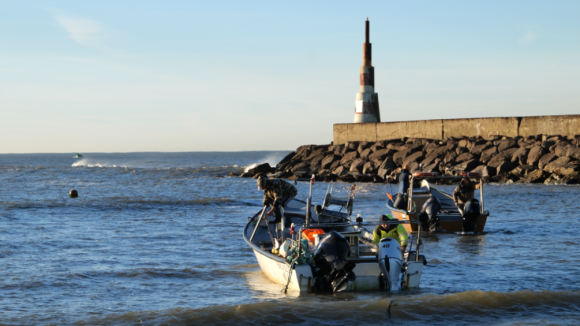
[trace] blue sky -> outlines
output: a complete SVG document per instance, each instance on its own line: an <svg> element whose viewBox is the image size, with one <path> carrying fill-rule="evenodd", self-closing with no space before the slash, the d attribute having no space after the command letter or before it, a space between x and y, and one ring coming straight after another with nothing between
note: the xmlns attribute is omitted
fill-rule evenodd
<svg viewBox="0 0 580 326"><path fill-rule="evenodd" d="M368 1L364 2L178 1L21 1L0 1L0 153L61 152L207 151L290 150L304 144L330 143L333 123L352 123L364 42L364 20L370 17L376 82L383 121L475 117L580 114L580 1Z"/></svg>

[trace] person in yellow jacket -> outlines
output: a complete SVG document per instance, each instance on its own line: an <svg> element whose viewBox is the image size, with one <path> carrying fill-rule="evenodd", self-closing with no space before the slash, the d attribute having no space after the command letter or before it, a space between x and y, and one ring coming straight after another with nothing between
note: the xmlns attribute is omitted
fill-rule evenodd
<svg viewBox="0 0 580 326"><path fill-rule="evenodd" d="M387 237L391 238L395 240L400 244L403 251L405 251L408 244L408 234L403 225L401 224L396 225L384 224L379 224L373 231L373 239L374 243L378 245L381 239ZM381 215L378 221L385 222L393 219L393 217L389 214L385 215Z"/></svg>

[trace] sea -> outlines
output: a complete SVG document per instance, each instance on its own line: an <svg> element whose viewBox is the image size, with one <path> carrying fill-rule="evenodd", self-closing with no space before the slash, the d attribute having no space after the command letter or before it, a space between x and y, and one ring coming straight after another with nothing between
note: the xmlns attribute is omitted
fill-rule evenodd
<svg viewBox="0 0 580 326"><path fill-rule="evenodd" d="M261 271L253 253L241 237L247 219L261 209L262 195L253 179L228 176L230 172L240 173L260 163L276 164L288 151L249 152L127 153L87 153L76 159L73 154L0 154L0 325L383 325L580 325L580 186L508 184L485 184L484 205L490 213L484 235L423 234L424 252L427 259L419 289L396 292L345 292L334 294L314 294L282 293L282 286L269 281ZM385 213L386 193L395 191L395 185L362 183L357 185L353 212L368 220ZM318 182L313 185L313 202L321 202L329 183ZM352 185L336 182L333 186L335 196L346 195ZM305 199L309 192L309 182L297 182L298 197ZM79 198L69 198L72 188L78 191ZM442 186L443 190L452 191L453 186Z"/></svg>

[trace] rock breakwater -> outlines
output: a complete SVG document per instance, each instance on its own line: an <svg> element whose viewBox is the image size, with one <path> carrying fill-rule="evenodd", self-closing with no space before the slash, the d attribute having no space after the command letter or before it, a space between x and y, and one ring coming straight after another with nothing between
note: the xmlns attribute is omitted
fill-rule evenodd
<svg viewBox="0 0 580 326"><path fill-rule="evenodd" d="M413 138L372 142L350 142L339 145L305 145L290 153L279 162L274 169L268 164L260 165L240 176L253 177L261 173L269 174L274 177L291 179L308 178L315 173L317 180L328 181L359 182L398 182L397 178L402 166L409 165L411 172L437 172L441 175L458 175L460 171L480 172L486 182L513 183L580 184L580 135L571 139L564 136L537 135L528 137L506 137L496 136L492 139L474 138L448 138L444 140Z"/></svg>

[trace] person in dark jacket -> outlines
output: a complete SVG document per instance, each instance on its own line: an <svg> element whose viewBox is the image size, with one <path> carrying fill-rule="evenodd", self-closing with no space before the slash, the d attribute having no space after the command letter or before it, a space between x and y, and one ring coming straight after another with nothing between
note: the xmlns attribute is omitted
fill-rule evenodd
<svg viewBox="0 0 580 326"><path fill-rule="evenodd" d="M463 215L465 203L469 200L474 198L474 191L480 188L480 184L473 184L469 178L463 178L460 184L456 188L453 194L453 199L455 204Z"/></svg>
<svg viewBox="0 0 580 326"><path fill-rule="evenodd" d="M400 209L406 209L407 207L408 191L410 183L410 178L411 174L410 174L408 165L404 165L399 175L399 186L397 194L397 198L395 200L394 207Z"/></svg>
<svg viewBox="0 0 580 326"><path fill-rule="evenodd" d="M276 218L275 223L279 223L283 217L279 207L284 207L289 201L297 195L297 189L289 183L280 179L273 179L269 180L266 176L260 175L257 180L258 189L264 191L263 206L271 206L267 213L268 216L274 215ZM285 228L290 227L292 223L290 218L288 216L285 220Z"/></svg>

